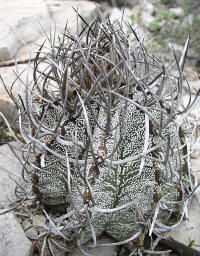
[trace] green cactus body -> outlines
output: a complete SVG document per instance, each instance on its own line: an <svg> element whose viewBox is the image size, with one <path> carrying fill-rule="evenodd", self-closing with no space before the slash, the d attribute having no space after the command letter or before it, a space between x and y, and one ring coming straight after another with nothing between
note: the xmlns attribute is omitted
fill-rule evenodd
<svg viewBox="0 0 200 256"><path fill-rule="evenodd" d="M146 160L141 175L140 172L141 157L138 160L130 161L124 164L112 165L109 171L109 165L103 164L99 164L99 175L92 186L92 190L95 200L95 205L100 208L105 209L115 208L128 203L133 202L133 205L114 213L94 213L91 218L91 222L97 235L100 235L102 231L105 231L118 240L121 241L128 239L135 233L138 231L138 227L137 222L146 222L150 216L152 216L156 204L163 196L167 196L168 200L178 200L180 197L180 193L178 189L178 177L172 177L169 168L166 170L164 166L156 164L154 161ZM120 141L116 155L113 160L123 160L143 152L145 132L145 119L144 114L134 106L129 104L127 108L126 115L124 119L123 126L118 128L117 135L119 139L120 133L121 133ZM164 136L163 140L170 139L174 139L175 127L171 126L162 132ZM83 241L87 241L90 236L89 231L83 234ZM105 144L110 148L114 148L114 145L107 140ZM99 143L101 140L101 136L98 132L97 140ZM175 139L172 147L175 149L177 141ZM155 137L152 132L150 135L150 140ZM77 203L84 205L84 199ZM169 157L176 159L176 152L174 155ZM78 192L73 194L78 198ZM118 120L120 115L118 111ZM116 125L115 121L112 126ZM149 145L151 147L151 141ZM99 144L96 148L98 149Z"/></svg>
<svg viewBox="0 0 200 256"><path fill-rule="evenodd" d="M141 174L140 171L141 157L135 160L120 164L115 164L115 161L124 160L142 153L144 147L145 135L145 114L131 103L126 106L122 103L120 108L113 112L111 119L112 128L118 127L107 134L97 126L93 130L93 141L94 153L98 158L95 163L80 165L80 172L76 171L75 164L70 164L71 174L79 180L81 180L85 173L85 178L90 180L91 187L89 188L82 180L82 183L76 182L71 184L72 190L72 198L69 200L66 169L66 161L60 160L55 156L47 152L45 154L45 164L49 167L43 167L41 171L36 172L41 181L36 185L43 197L42 202L49 205L69 204L68 211L72 210L74 205L79 208L87 205L93 209L93 203L97 207L103 209L112 209L128 203L133 202L131 206L113 213L105 213L93 212L91 218L91 222L97 236L105 231L118 240L122 241L129 238L138 231L138 227L137 222L145 222L152 215L157 202L164 196L172 200L178 200L180 197L178 178L175 176L171 177L171 172L169 168L166 169L164 165L156 163L152 160L146 159ZM163 142L170 138L172 150L176 151L177 143L181 143L175 136L176 131L173 124L169 124L167 128L163 129L161 136L155 134L159 132L152 127L149 136L149 142L148 149L152 146L153 142L157 138L158 142ZM73 139L72 132L79 129L78 141L85 145L87 136L86 127L83 116L72 123L69 122L65 128L68 139ZM75 159L75 147L63 145L52 139L49 148L64 156L67 149L69 156ZM103 124L101 128L106 129L107 115L103 107L97 115L99 124ZM82 243L91 238L91 230L87 226L86 229L81 235ZM173 151L173 155L169 156L172 170L176 165L177 153ZM117 148L110 163L105 163L105 159L109 159L116 146ZM84 160L87 154L83 153L78 155L79 159ZM127 110L122 122L121 114L125 109ZM159 115L154 110L154 116L159 118ZM159 154L159 148L156 153ZM154 154L150 153L150 157ZM88 158L92 157L88 154Z"/></svg>

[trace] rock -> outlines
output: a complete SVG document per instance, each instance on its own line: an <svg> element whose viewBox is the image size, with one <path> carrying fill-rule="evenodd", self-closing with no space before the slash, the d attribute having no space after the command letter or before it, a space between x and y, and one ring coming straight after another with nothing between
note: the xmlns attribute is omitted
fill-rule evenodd
<svg viewBox="0 0 200 256"><path fill-rule="evenodd" d="M94 3L90 1L64 1L48 0L44 2L46 2L52 21L53 29L56 23L56 32L63 32L64 29L67 22L69 32L75 32L77 27L77 16L75 11L74 11L72 7L76 10L78 9L79 13L80 14L85 18L90 21L91 21L92 17L91 18L91 13L95 11L96 7L95 3Z"/></svg>
<svg viewBox="0 0 200 256"><path fill-rule="evenodd" d="M140 19L140 23L144 26L145 26L154 32L154 30L157 30L162 24L157 22L155 23L155 17L150 14L149 12L143 11L141 13ZM156 24L154 25L159 27L157 27L155 29L151 27L151 24Z"/></svg>
<svg viewBox="0 0 200 256"><path fill-rule="evenodd" d="M32 239L30 240L35 240L37 238L38 234L38 233L34 227L30 227L32 228L27 229L25 233L27 238Z"/></svg>
<svg viewBox="0 0 200 256"><path fill-rule="evenodd" d="M131 15L133 15L132 17L134 17L134 21L136 19L137 21L138 17L136 12L135 11L134 13L132 9L125 9L123 14L123 10L120 9L115 7L116 8L113 8L109 10L108 9L109 15L111 22L115 22L116 21L121 20L121 19L123 15L123 19L128 22L132 22L131 21Z"/></svg>
<svg viewBox="0 0 200 256"><path fill-rule="evenodd" d="M15 119L18 113L16 108L15 107L14 103L13 102L12 103L10 99L6 100L2 99L3 97L3 95L1 95L0 98L0 112L2 112L5 117L9 123L9 124L13 129L17 131L18 129L18 124L17 124ZM1 123L5 121L3 119L1 115L0 117L0 123Z"/></svg>
<svg viewBox="0 0 200 256"><path fill-rule="evenodd" d="M17 108L16 110L15 105L6 91L2 83L2 81L0 81L0 112L2 112L8 121L11 126L15 129L18 129L18 124L15 119L17 117L18 113ZM16 74L16 68L12 66L13 67L1 67L0 69L0 73L4 82L5 85L9 92L11 92L10 91L12 87L12 95L16 98L18 99L19 87L21 87L23 91L24 89L23 83L20 83L19 80L15 82L14 87L13 84L17 77ZM19 64L18 67L20 78L23 82L26 82L28 65L26 64ZM33 80L32 75L29 75L28 83L29 82ZM30 67L29 72L31 73L32 69ZM2 119L0 116L0 120L2 121Z"/></svg>
<svg viewBox="0 0 200 256"><path fill-rule="evenodd" d="M18 50L17 55L16 53L16 57L15 55L18 64L22 64L29 63L29 61L33 61L36 55L36 54L40 47L46 39L46 37L40 37L40 38L33 42L27 44ZM0 62L0 67L13 66L15 65L15 63L14 59L11 59L11 60Z"/></svg>
<svg viewBox="0 0 200 256"><path fill-rule="evenodd" d="M15 56L18 50L23 46L32 41L34 41L40 37L43 32L42 26L46 30L50 24L50 19L47 8L45 4L42 0L25 0L27 1L21 0L16 1L8 0L9 1L0 0L0 4L1 8L0 13L0 25L1 23L0 30L1 34L0 41L0 61L8 60Z"/></svg>
<svg viewBox="0 0 200 256"><path fill-rule="evenodd" d="M175 250L180 252L184 252L184 255L190 256L191 255L200 255L200 246L199 248L200 242L200 220L199 216L200 206L197 202L195 197L193 199L189 207L189 219L186 220L181 223L178 227L180 229L189 229L185 231L172 231L168 234L166 238L161 241L164 243ZM191 242L191 241L195 242L192 245ZM191 245L191 248L189 248L190 246Z"/></svg>
<svg viewBox="0 0 200 256"><path fill-rule="evenodd" d="M6 144L0 147L0 167L4 168L8 171L8 173L0 168L0 204L4 206L9 203L8 202L6 195L8 195L9 200L13 201L15 198L14 191L16 184L9 176L9 171L10 173L10 175L13 179L18 181L20 177L21 173L21 164L16 162L16 161L10 159L6 156L14 156L10 149L9 148ZM13 146L17 146L18 144L15 142L14 142L9 143ZM3 154L3 155L1 154L2 152Z"/></svg>
<svg viewBox="0 0 200 256"><path fill-rule="evenodd" d="M8 33L9 37L0 38L0 46L2 45L2 49L0 48L0 66L14 64L14 60L8 60L15 56L18 62L28 62L30 57L30 52L35 52L39 49L39 45L44 42L45 39L43 29L44 29L49 36L50 32L50 25L53 32L56 24L56 39L59 32L63 32L65 26L68 19L68 27L70 31L75 32L76 28L76 14L72 7L77 8L83 17L90 22L92 18L90 13L95 10L97 6L93 3L88 1L68 1L64 2L53 0L49 0L44 2L40 0L35 1L31 0L27 0L24 6L24 0L20 0L21 6L16 4L15 6L17 11L16 19L19 19L20 26L17 26L15 34L11 32ZM31 10L34 3L38 9L35 13L33 10L29 11L29 7ZM19 32L17 31L20 30L21 41L19 37L14 38L14 35ZM27 19L29 20L24 20L27 14L23 12L25 8L29 14ZM40 17L42 11L45 16L41 19ZM20 10L22 5L21 15L17 15ZM8 48L12 41L13 44L12 47ZM3 4L4 8L7 8L7 5ZM12 12L12 8L9 7L9 11ZM24 21L23 28L20 27ZM40 22L32 19L38 19ZM26 34L30 31L30 35ZM31 55L33 59L34 54ZM13 19L16 17L14 15ZM41 28L40 24L43 26ZM33 13L33 17L31 16ZM14 24L17 22L16 20ZM2 28L3 31L3 25ZM1 26L0 29L1 32Z"/></svg>
<svg viewBox="0 0 200 256"><path fill-rule="evenodd" d="M21 46L22 48L23 43L18 39L16 35L11 32L13 31L8 31L8 32L5 36L4 34L4 38L0 38L0 61L3 61L8 60L15 56L15 53L16 55L18 48L19 50ZM2 30L1 28L0 32Z"/></svg>
<svg viewBox="0 0 200 256"><path fill-rule="evenodd" d="M151 1L146 0L142 0L140 3L142 9L146 12L152 15L153 15L154 11L154 7L152 3L151 2Z"/></svg>
<svg viewBox="0 0 200 256"><path fill-rule="evenodd" d="M89 255L96 256L108 255L111 256L117 256L117 246L101 246L103 247L89 248L83 248L84 252L88 253ZM97 244L109 244L117 241L114 241L116 240L105 238L103 238L99 240L98 239ZM72 255L73 256L81 256L84 254L77 249ZM92 242L89 243L92 244Z"/></svg>
<svg viewBox="0 0 200 256"><path fill-rule="evenodd" d="M200 183L200 158L195 158L197 159L192 159L192 172L195 177L196 177L197 181L197 183Z"/></svg>
<svg viewBox="0 0 200 256"><path fill-rule="evenodd" d="M196 151L192 153L191 156L192 159L198 159L199 157L199 153Z"/></svg>
<svg viewBox="0 0 200 256"><path fill-rule="evenodd" d="M175 18L179 18L184 16L185 15L184 12L183 8L179 7L175 8L171 8L170 7L169 12L172 13Z"/></svg>
<svg viewBox="0 0 200 256"><path fill-rule="evenodd" d="M31 221L25 220L22 222L22 226L25 231L29 229L31 226L32 228L32 224L29 222Z"/></svg>
<svg viewBox="0 0 200 256"><path fill-rule="evenodd" d="M35 215L33 218L33 222L32 223L34 227L37 227L42 225L40 224L45 224L46 223L46 219L45 216L41 215Z"/></svg>
<svg viewBox="0 0 200 256"><path fill-rule="evenodd" d="M111 21L121 20L121 19L123 15L123 19L132 25L140 25L148 27L150 23L154 21L156 19L152 15L154 11L154 9L153 5L145 0L143 0L137 6L136 4L131 8L129 9L127 8L124 10L117 8L116 7L109 10L105 10L109 12L109 14ZM126 27L126 29L125 32L127 29Z"/></svg>
<svg viewBox="0 0 200 256"><path fill-rule="evenodd" d="M0 256L31 256L33 252L32 244L26 237L22 228L18 222L17 221L13 213L12 212L1 215L0 216Z"/></svg>

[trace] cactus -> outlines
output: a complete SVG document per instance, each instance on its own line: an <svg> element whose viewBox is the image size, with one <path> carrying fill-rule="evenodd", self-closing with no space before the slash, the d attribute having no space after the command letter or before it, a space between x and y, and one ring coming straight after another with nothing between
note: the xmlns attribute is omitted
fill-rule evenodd
<svg viewBox="0 0 200 256"><path fill-rule="evenodd" d="M73 35L66 29L56 43L54 39L46 37L50 44L49 48L43 44L36 55L33 72L33 84L25 84L25 89L21 90L20 97L16 104L19 110L19 118L20 130L24 140L24 148L26 152L24 167L24 178L31 177L30 183L35 197L48 209L53 209L61 212L59 218L55 219L48 218L56 236L59 236L63 247L63 238L67 245L69 241L76 241L79 247L92 238L95 246L97 237L104 231L117 240L116 245L130 242L143 235L159 234L176 227L175 216L179 222L183 219L193 185L188 164L189 158L187 154L188 122L184 119L194 102L189 103L186 109L181 109L183 72L183 68L189 41L187 41L179 63L175 55L175 64L167 64L162 60L148 52L141 36L128 24L116 22L112 23L99 12L90 25L77 13L82 22L82 30ZM132 39L127 37L124 31L125 24L132 33ZM47 244L44 255L53 254L51 245ZM59 221L62 225L60 229L56 228ZM29 165L32 169L31 173L26 169Z"/></svg>

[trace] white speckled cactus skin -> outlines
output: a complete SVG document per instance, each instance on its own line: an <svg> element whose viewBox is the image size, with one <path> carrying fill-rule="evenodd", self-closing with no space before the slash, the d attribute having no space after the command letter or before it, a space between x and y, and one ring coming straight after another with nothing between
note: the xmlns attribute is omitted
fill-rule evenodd
<svg viewBox="0 0 200 256"><path fill-rule="evenodd" d="M181 87L183 62L186 52L182 56L182 60L176 69L171 65L166 65L163 61L147 52L141 38L133 31L134 41L129 40L118 23L112 24L99 13L91 25L85 24L79 36L73 36L66 30L62 38L57 45L52 43L48 54L44 54L42 61L38 60L43 48L37 54L34 66L34 87L20 97L24 101L21 107L22 120L28 120L25 125L21 124L21 132L26 142L30 147L35 160L30 163L34 170L31 175L34 195L45 205L54 209L62 209L64 215L59 219L65 222L62 233L67 237L73 229L73 238L80 245L92 238L94 239L104 231L119 241L130 241L143 232L149 230L149 234L168 230L166 225L173 223L171 216L184 216L184 208L190 192L190 181L185 154L185 142L186 134L181 127L184 120L179 121L181 115L189 110L189 106L181 114L180 107L182 94ZM171 75L174 70L180 71L178 77ZM42 70L42 63L46 63L46 68Z"/></svg>

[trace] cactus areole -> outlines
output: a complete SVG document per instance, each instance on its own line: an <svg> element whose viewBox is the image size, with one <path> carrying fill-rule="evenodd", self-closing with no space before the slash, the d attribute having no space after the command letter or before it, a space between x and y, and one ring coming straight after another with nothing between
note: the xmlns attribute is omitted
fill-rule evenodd
<svg viewBox="0 0 200 256"><path fill-rule="evenodd" d="M98 236L104 231L117 240L117 245L133 241L142 235L160 234L176 227L184 217L192 187L191 176L189 171L186 141L187 137L187 123L184 119L193 103L189 104L186 109L181 109L183 75L182 71L188 46L188 39L179 62L174 52L174 63L168 64L147 51L141 33L124 22L110 22L99 11L90 25L77 14L82 24L73 36L66 28L59 40L49 37L39 50L35 58L32 85L28 84L21 90L20 99L17 104L20 113L19 118L20 127L24 142L24 147L27 151L26 164L32 167L31 179L32 189L36 198L46 207L62 211L61 217L51 220L55 226L60 225L59 231L65 241L76 240L79 246L92 239L94 246ZM126 37L128 29L130 36Z"/></svg>

